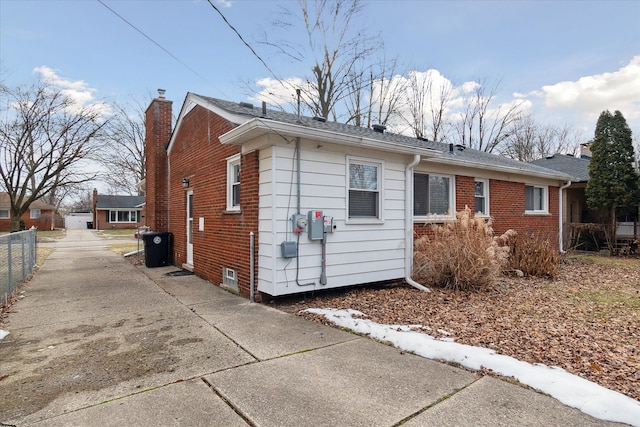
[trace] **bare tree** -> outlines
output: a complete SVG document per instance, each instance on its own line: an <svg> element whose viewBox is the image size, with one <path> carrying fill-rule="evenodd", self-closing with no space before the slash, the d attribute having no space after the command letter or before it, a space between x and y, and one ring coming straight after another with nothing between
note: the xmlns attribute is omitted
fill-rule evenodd
<svg viewBox="0 0 640 427"><path fill-rule="evenodd" d="M451 85L444 81L436 81L436 70L429 70L425 72L419 72L414 70L409 73L406 86L403 91L405 95L405 114L400 117L408 124L416 138L426 138L435 141L443 139L445 131L445 115L451 96Z"/></svg>
<svg viewBox="0 0 640 427"><path fill-rule="evenodd" d="M291 88L291 94L300 88L300 100L311 114L336 121L346 113L345 100L354 91L366 89L370 66L368 60L373 52L378 46L378 37L369 36L364 28L356 30L356 25L362 9L360 0L298 0L298 12L285 9L280 19L273 24L274 28L286 30L289 38L294 33L296 24L301 21L306 35L306 42L302 44L289 40L270 40L268 35L262 43L275 49L280 53L295 61L310 61L310 74L303 78L305 84ZM348 120L358 121L352 110L348 115ZM359 76L359 83L354 83L354 78ZM289 81L281 80L282 84L289 85ZM359 105L356 100L352 107Z"/></svg>
<svg viewBox="0 0 640 427"><path fill-rule="evenodd" d="M527 162L542 158L558 153L562 153L575 155L579 148L579 142L582 135L569 125L565 125L561 127L548 124L544 125L538 124L531 115L524 115L513 121L504 140L504 144L500 148L500 153L508 157L522 161Z"/></svg>
<svg viewBox="0 0 640 427"><path fill-rule="evenodd" d="M104 130L104 145L97 150L92 157L106 168L101 177L109 186L109 191L116 194L141 195L143 190L137 184L145 179L145 107L146 103L134 100L129 104L125 105L113 104L112 109L113 114Z"/></svg>
<svg viewBox="0 0 640 427"><path fill-rule="evenodd" d="M475 84L470 92L463 93L465 104L458 120L453 123L453 128L457 134L455 142L467 147L487 152L492 152L507 138L509 128L513 122L519 118L521 111L522 101L516 101L506 104L499 104L495 106L495 97L498 90L497 84L489 88L484 80L481 84Z"/></svg>
<svg viewBox="0 0 640 427"><path fill-rule="evenodd" d="M29 86L19 86L12 89L0 83L0 178L2 187L10 195L11 231L18 231L20 217L26 212L34 201L52 192L57 192L66 187L91 180L96 176L83 170L83 160L87 158L104 125L98 108L81 106L65 95L62 90L40 83Z"/></svg>

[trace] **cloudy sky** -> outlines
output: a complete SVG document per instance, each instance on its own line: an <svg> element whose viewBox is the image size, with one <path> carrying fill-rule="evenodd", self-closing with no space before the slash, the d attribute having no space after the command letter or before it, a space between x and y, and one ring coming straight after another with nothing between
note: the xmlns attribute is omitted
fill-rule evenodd
<svg viewBox="0 0 640 427"><path fill-rule="evenodd" d="M261 83L266 91L275 76L284 79L295 79L307 74L308 62L296 62L261 43L265 35L304 40L304 34L293 28L286 34L272 24L285 8L296 9L293 1L211 0L269 67L270 72L230 28L207 0L158 1L154 0L135 1L97 0L66 1L0 0L0 80L10 86L41 78L61 85L87 102L99 100L124 102L130 97L145 99L159 88L167 89L166 97L173 100L176 115L187 92L240 101L256 99L257 93L248 94L244 82ZM507 103L515 99L523 100L539 121L559 125L568 123L583 131L586 139L592 138L598 114L605 109L622 111L636 137L640 132L640 1L379 1L367 1L353 31L364 28L371 34L380 34L384 44L378 55L399 58L402 70L429 71L457 88L479 81L499 82L498 101Z"/></svg>

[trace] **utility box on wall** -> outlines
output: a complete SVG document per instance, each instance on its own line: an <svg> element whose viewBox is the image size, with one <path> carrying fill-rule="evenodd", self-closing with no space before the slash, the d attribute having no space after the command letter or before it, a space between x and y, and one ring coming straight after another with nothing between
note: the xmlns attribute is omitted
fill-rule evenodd
<svg viewBox="0 0 640 427"><path fill-rule="evenodd" d="M309 240L322 240L324 232L324 221L323 212L320 210L313 210L308 212L307 225L308 232L308 236Z"/></svg>

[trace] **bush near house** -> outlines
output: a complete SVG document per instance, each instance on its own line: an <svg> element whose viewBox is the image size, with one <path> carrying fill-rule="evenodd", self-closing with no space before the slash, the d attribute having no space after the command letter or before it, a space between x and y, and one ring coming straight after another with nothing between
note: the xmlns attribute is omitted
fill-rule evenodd
<svg viewBox="0 0 640 427"><path fill-rule="evenodd" d="M520 275L548 277L555 277L560 260L560 255L549 240L536 233L526 233L519 235L515 230L507 230L502 236L495 236L491 224L491 220L480 216L472 216L470 209L467 207L456 214L456 221L434 226L431 233L416 240L414 247L414 279L428 286L459 290L476 290L497 285L503 272L516 272Z"/></svg>
<svg viewBox="0 0 640 427"><path fill-rule="evenodd" d="M426 235L416 240L414 247L414 278L419 282L427 286L434 286L462 290L472 290L496 285L503 269L507 266L509 255L509 247L503 244L513 231L509 230L499 238L495 238L490 219L478 216L472 216L470 208L466 207L463 211L456 213L456 220L440 225L434 225L431 235Z"/></svg>

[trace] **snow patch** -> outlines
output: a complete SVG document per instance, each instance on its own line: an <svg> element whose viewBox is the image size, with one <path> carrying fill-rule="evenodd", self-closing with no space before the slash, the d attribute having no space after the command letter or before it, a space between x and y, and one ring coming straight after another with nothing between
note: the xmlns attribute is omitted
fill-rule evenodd
<svg viewBox="0 0 640 427"><path fill-rule="evenodd" d="M8 334L9 336L9 331L4 330L0 329L0 340L4 339Z"/></svg>
<svg viewBox="0 0 640 427"><path fill-rule="evenodd" d="M488 348L477 347L456 343L451 339L436 339L429 335L415 331L415 325L411 326L378 324L362 318L367 316L354 310L324 309L308 309L304 311L321 315L337 325L371 337L389 342L396 347L426 358L457 363L470 369L478 370L485 368L503 376L514 377L520 382L552 396L564 404L599 419L624 423L640 427L640 402L621 393L610 390L590 381L569 373L562 368L524 362L508 356L499 354ZM361 317L354 320L353 313Z"/></svg>

